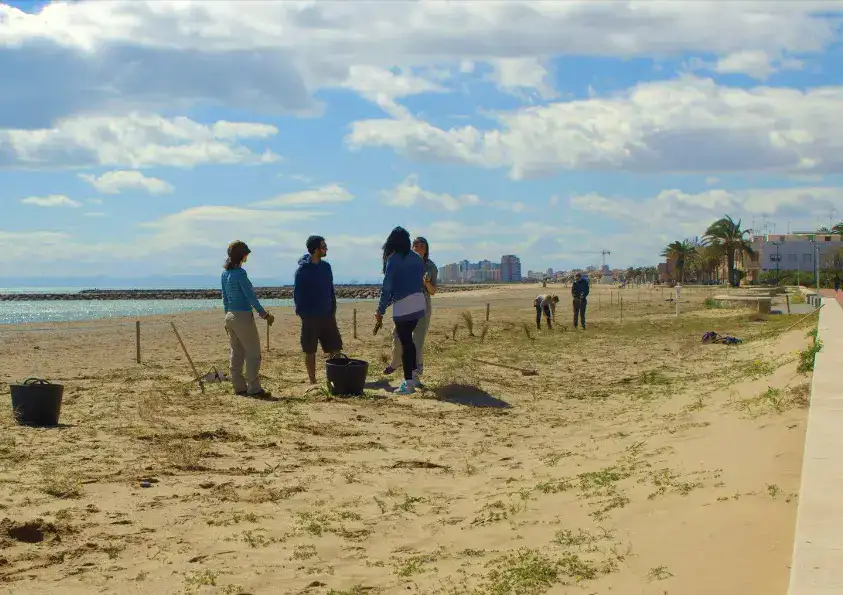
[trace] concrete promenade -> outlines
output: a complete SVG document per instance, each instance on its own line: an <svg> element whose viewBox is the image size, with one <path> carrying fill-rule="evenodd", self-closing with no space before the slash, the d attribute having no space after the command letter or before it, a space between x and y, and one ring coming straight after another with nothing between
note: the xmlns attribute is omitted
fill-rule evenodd
<svg viewBox="0 0 843 595"><path fill-rule="evenodd" d="M843 300L843 292L837 297L832 290L829 297L823 297L824 306L819 314L819 337L823 345L816 357L811 390L811 401L807 428L789 588L788 595L843 595L843 388Z"/></svg>

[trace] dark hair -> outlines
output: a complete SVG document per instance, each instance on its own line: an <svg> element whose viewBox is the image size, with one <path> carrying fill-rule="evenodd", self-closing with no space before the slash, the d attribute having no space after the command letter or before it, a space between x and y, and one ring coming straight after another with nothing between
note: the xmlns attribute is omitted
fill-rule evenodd
<svg viewBox="0 0 843 595"><path fill-rule="evenodd" d="M223 266L224 269L229 270L240 266L245 258L251 251L245 242L237 240L230 243L227 250L228 257Z"/></svg>
<svg viewBox="0 0 843 595"><path fill-rule="evenodd" d="M410 235L408 231L402 227L398 226L393 229L383 245L383 272L385 273L387 260L393 253L397 253L403 256L407 255L411 249Z"/></svg>
<svg viewBox="0 0 843 595"><path fill-rule="evenodd" d="M430 250L428 241L423 236L417 236L413 241L413 245L420 243L424 244L425 251L423 258L426 263L429 259Z"/></svg>
<svg viewBox="0 0 843 595"><path fill-rule="evenodd" d="M315 235L311 235L306 242L306 248L309 254L313 254L316 250L320 248L322 243L325 242L325 238L321 236Z"/></svg>

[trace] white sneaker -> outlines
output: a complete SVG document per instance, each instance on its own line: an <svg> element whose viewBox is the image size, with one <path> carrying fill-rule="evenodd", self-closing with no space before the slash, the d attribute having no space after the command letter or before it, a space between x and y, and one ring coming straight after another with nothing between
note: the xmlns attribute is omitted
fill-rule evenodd
<svg viewBox="0 0 843 595"><path fill-rule="evenodd" d="M403 380L399 387L395 392L396 394L405 395L413 394L415 391L415 380Z"/></svg>

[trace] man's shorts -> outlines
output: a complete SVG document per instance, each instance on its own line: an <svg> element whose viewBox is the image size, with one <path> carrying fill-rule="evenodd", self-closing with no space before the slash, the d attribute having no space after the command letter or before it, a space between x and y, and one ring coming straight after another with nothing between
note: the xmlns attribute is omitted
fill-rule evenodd
<svg viewBox="0 0 843 595"><path fill-rule="evenodd" d="M335 316L322 316L318 317L301 317L301 343L302 351L307 354L316 354L318 344L321 344L322 348L325 353L335 353L342 350L342 341L340 332L338 328Z"/></svg>

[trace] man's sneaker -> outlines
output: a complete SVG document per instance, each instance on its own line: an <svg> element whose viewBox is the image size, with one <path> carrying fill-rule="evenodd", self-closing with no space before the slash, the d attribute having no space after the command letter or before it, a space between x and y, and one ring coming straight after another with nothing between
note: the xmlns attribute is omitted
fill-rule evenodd
<svg viewBox="0 0 843 595"><path fill-rule="evenodd" d="M403 380L398 389L396 389L395 393L401 395L407 395L415 393L415 382L412 380Z"/></svg>
<svg viewBox="0 0 843 595"><path fill-rule="evenodd" d="M390 365L386 367L383 372L384 375L390 375L392 374L397 370Z"/></svg>

